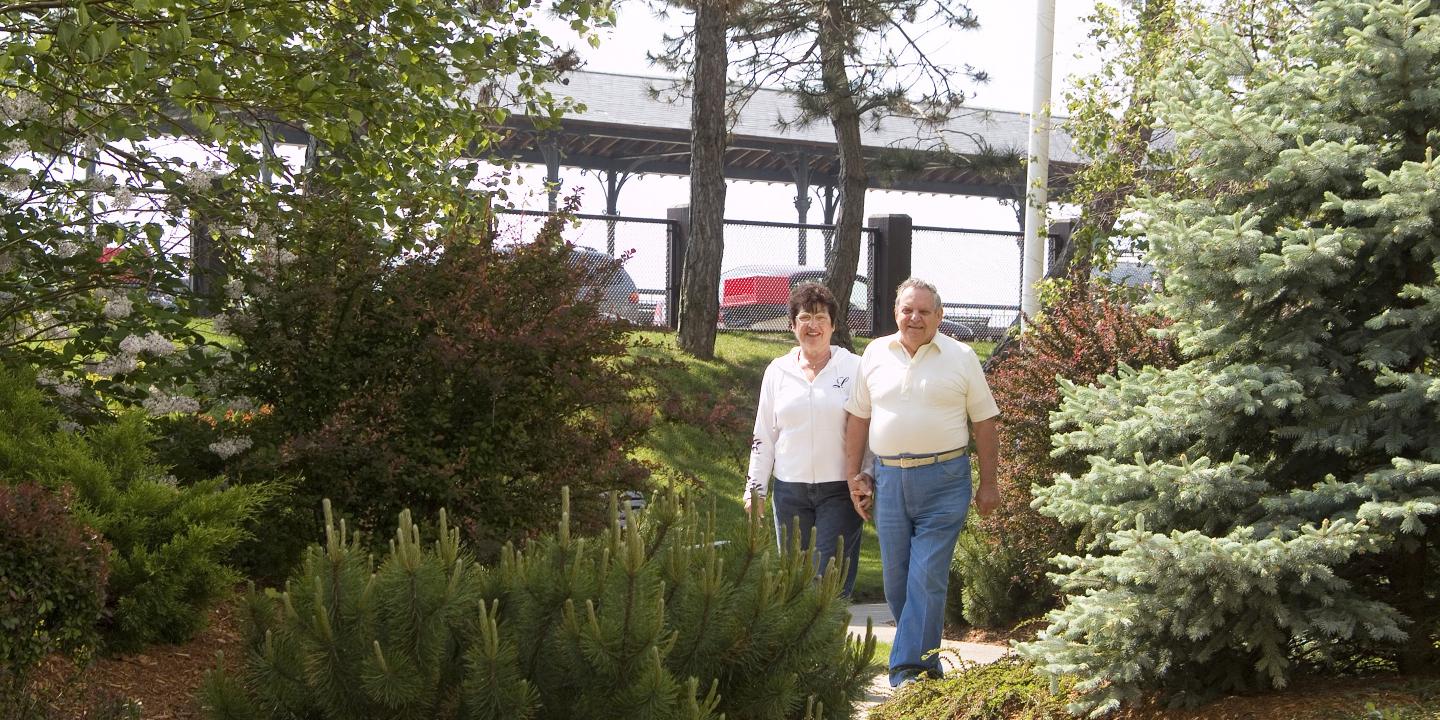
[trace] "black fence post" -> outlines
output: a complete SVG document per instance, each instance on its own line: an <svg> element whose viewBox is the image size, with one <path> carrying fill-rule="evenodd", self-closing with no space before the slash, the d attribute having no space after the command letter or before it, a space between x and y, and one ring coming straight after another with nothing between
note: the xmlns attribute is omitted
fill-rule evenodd
<svg viewBox="0 0 1440 720"><path fill-rule="evenodd" d="M667 297L665 323L672 332L678 329L678 314L680 306L681 281L690 230L690 209L687 204L667 209L666 217L669 222L669 258L666 276Z"/></svg>
<svg viewBox="0 0 1440 720"><path fill-rule="evenodd" d="M1053 276L1061 273L1065 269L1056 267L1057 263L1061 260L1065 250L1072 240L1076 222L1073 218L1054 221L1050 223L1048 229L1047 275Z"/></svg>
<svg viewBox="0 0 1440 720"><path fill-rule="evenodd" d="M873 291L872 320L873 336L878 337L894 333L897 329L894 318L895 291L897 286L911 275L912 247L912 218L907 215L883 215L870 217L866 225L875 232L875 246L873 250L874 277L870 278Z"/></svg>
<svg viewBox="0 0 1440 720"><path fill-rule="evenodd" d="M190 289L192 298L196 301L196 312L201 317L212 317L219 312L223 303L223 289L227 279L227 272L217 243L214 236L209 216L200 209L191 212L190 225Z"/></svg>

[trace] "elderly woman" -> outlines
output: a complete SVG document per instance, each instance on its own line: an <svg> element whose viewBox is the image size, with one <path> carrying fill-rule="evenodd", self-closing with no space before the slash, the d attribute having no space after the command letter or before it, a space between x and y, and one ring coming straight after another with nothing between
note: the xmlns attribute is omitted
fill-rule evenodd
<svg viewBox="0 0 1440 720"><path fill-rule="evenodd" d="M761 515L771 475L777 479L772 498L776 531L781 547L786 547L793 532L799 531L802 547L809 548L812 528L815 532L817 573L837 552L837 545L843 539L844 555L837 564L846 573L842 591L847 598L853 589L858 563L862 521L851 501L844 469L845 404L850 396L860 357L831 343L838 308L834 297L825 286L808 282L792 289L789 305L790 326L799 346L769 363L762 382L744 500L748 512L757 504Z"/></svg>

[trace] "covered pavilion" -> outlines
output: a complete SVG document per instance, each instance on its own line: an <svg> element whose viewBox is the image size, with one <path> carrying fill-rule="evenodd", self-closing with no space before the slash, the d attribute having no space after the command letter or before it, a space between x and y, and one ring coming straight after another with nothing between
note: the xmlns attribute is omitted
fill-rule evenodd
<svg viewBox="0 0 1440 720"><path fill-rule="evenodd" d="M497 149L499 155L546 167L551 210L556 208L560 166L596 173L604 184L607 215L617 215L619 193L628 179L640 174L689 175L690 105L679 80L576 70L551 92L572 98L586 109L563 117L556 126L537 127L535 119L518 112L505 121L509 133ZM884 118L862 126L862 144L870 165L870 189L1017 199L1024 197L1024 155L1029 134L1029 114L964 107L942 127L928 127L907 118ZM820 187L823 224L832 224L836 207L837 148L832 127L825 119L803 124L794 121L801 115L794 96L782 90L757 89L732 122L724 169L726 179L794 184L798 224L808 222L812 187ZM1055 197L1081 162L1066 132L1052 128L1050 197Z"/></svg>

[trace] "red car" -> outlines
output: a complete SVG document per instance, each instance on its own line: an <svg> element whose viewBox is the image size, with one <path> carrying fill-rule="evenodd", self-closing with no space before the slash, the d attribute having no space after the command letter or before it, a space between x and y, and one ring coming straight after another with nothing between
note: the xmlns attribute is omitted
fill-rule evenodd
<svg viewBox="0 0 1440 720"><path fill-rule="evenodd" d="M789 265L747 265L736 267L721 274L721 282L719 327L764 330L784 330L789 328L788 308L791 288L806 282L823 282L825 274L824 267ZM852 332L868 333L871 325L869 282L865 276L857 276L850 295L848 325Z"/></svg>

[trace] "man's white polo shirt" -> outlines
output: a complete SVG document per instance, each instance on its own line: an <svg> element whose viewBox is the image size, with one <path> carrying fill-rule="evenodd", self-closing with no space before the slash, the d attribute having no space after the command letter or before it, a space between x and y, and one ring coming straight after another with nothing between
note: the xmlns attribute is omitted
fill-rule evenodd
<svg viewBox="0 0 1440 720"><path fill-rule="evenodd" d="M845 409L857 417L870 419L869 449L879 456L938 453L969 446L968 421L982 421L996 416L1000 413L986 381L978 356L969 346L942 334L918 349L913 357L905 350L898 333L876 339L866 348L857 371L856 386Z"/></svg>

